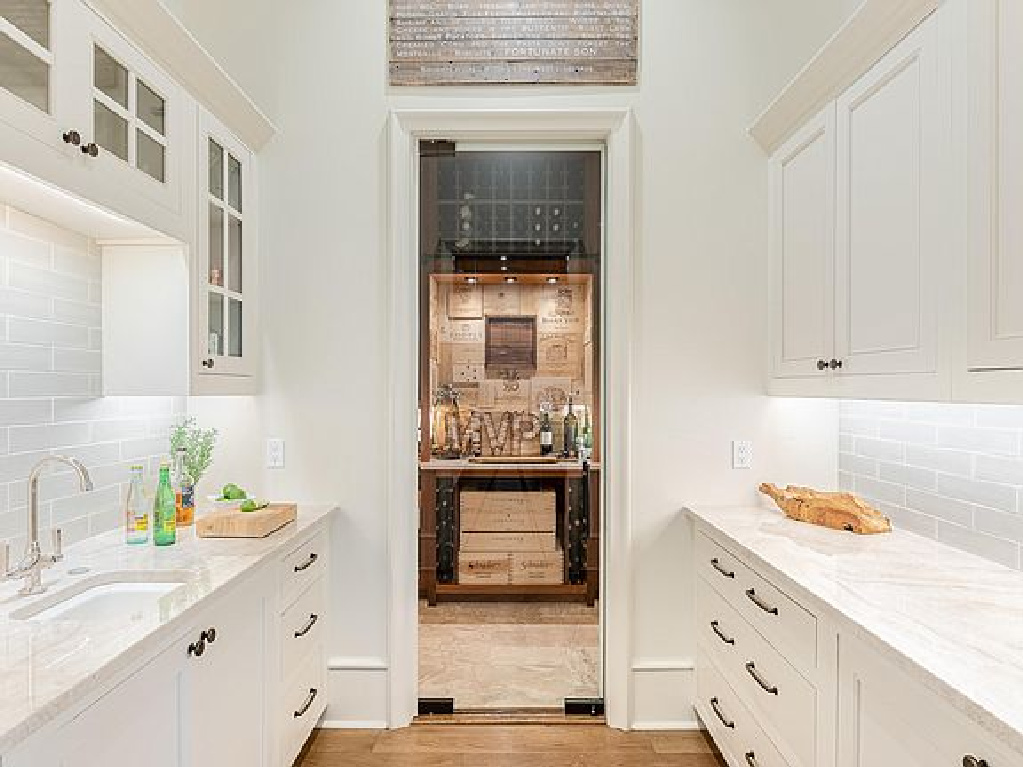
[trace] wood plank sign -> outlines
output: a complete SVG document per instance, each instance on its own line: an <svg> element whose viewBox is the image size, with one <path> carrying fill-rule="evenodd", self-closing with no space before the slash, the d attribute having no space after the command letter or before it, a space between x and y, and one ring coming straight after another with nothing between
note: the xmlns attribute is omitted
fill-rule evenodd
<svg viewBox="0 0 1023 767"><path fill-rule="evenodd" d="M566 84L631 85L637 84L639 39L639 0L390 0L390 84L397 86L509 84Z"/></svg>

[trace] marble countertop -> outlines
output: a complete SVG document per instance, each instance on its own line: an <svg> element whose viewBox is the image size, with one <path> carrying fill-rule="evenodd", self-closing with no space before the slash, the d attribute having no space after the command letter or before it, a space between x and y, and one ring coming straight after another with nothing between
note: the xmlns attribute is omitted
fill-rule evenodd
<svg viewBox="0 0 1023 767"><path fill-rule="evenodd" d="M792 521L775 509L694 507L686 510L699 524L718 534L759 572L782 588L787 581L850 621L858 633L962 712L1023 753L1023 573L905 531L877 536L859 536Z"/></svg>
<svg viewBox="0 0 1023 767"><path fill-rule="evenodd" d="M172 640L204 601L275 554L282 553L310 530L326 523L336 509L328 506L301 506L297 521L262 539L197 539L192 528L178 531L178 543L168 547L125 545L122 529L103 534L66 548L64 562L43 572L43 582L49 587L45 594L27 598L17 596L20 580L0 584L0 756L100 688L114 681ZM147 574L172 571L181 584L146 609L100 619L79 620L55 618L19 620L11 616L34 604L51 599L54 592L73 587L84 579L127 570L144 582ZM85 574L71 574L87 567Z"/></svg>

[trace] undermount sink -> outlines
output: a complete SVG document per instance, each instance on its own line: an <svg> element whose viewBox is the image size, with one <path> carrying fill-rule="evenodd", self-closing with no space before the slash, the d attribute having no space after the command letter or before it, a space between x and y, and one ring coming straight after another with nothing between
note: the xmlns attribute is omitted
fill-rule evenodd
<svg viewBox="0 0 1023 767"><path fill-rule="evenodd" d="M193 577L189 571L128 571L104 573L85 578L74 585L52 593L11 613L11 618L18 620L38 619L43 620L105 621L114 619L122 621L141 618L146 612L160 605L163 598L180 588Z"/></svg>

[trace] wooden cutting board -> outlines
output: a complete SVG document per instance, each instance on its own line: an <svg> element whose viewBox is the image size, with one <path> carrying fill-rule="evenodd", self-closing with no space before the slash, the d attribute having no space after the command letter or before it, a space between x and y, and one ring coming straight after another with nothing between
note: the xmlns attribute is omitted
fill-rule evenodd
<svg viewBox="0 0 1023 767"><path fill-rule="evenodd" d="M253 512L243 512L237 509L219 510L197 517L195 522L196 533L199 537L218 538L263 538L295 520L297 516L297 505L292 503L277 503Z"/></svg>

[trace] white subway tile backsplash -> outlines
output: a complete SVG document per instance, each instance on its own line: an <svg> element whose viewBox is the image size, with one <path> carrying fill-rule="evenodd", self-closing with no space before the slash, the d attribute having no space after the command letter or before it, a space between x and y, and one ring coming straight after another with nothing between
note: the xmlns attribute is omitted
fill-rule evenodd
<svg viewBox="0 0 1023 767"><path fill-rule="evenodd" d="M969 452L992 455L1018 455L1020 446L1020 433L1016 430L993 428L969 427L948 427L939 427L937 434L937 446L942 447L947 447L965 450Z"/></svg>
<svg viewBox="0 0 1023 767"><path fill-rule="evenodd" d="M1023 545L1023 406L850 402L840 405L839 463L841 487L856 491L877 504L901 527L1011 566L1020 568ZM853 434L869 434L876 429L877 439Z"/></svg>
<svg viewBox="0 0 1023 767"><path fill-rule="evenodd" d="M3 229L4 216L0 214L0 540L9 539L17 546L24 545L27 474L41 458L56 452L77 456L90 469L97 490L83 494L72 471L51 468L40 486L42 525L60 524L68 544L121 525L121 501L132 462L150 467L167 458L169 428L184 416L185 398L101 398L101 262L88 239L26 214L7 209L6 224L20 233Z"/></svg>
<svg viewBox="0 0 1023 767"><path fill-rule="evenodd" d="M8 341L18 343L52 345L50 346L86 349L89 343L88 328L82 326L43 320L17 318L11 317L8 323Z"/></svg>
<svg viewBox="0 0 1023 767"><path fill-rule="evenodd" d="M0 369L9 370L51 370L52 356L52 351L49 347L16 343L0 342Z"/></svg>
<svg viewBox="0 0 1023 767"><path fill-rule="evenodd" d="M856 438L854 449L855 453L860 456L888 461L903 461L905 454L905 445L899 442L865 438Z"/></svg>
<svg viewBox="0 0 1023 767"><path fill-rule="evenodd" d="M58 273L51 270L12 261L8 267L8 286L14 288L52 297L81 301L89 301L88 279Z"/></svg>

